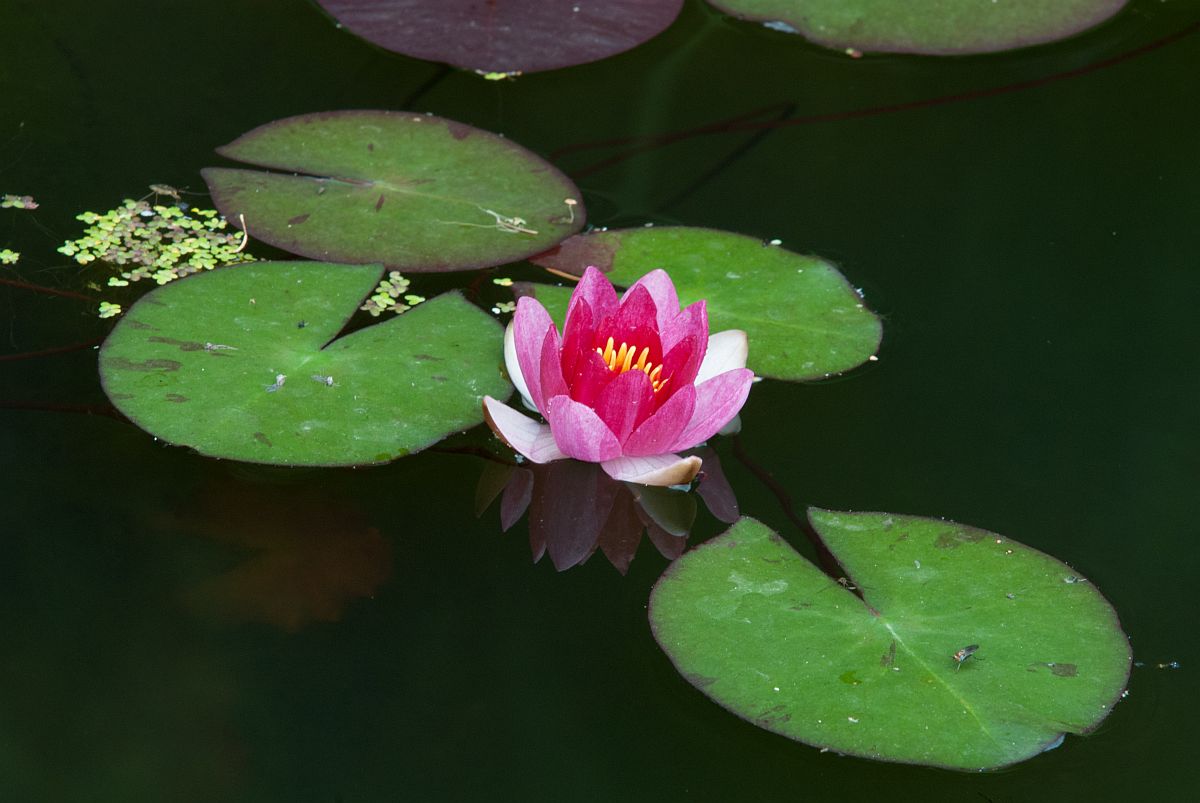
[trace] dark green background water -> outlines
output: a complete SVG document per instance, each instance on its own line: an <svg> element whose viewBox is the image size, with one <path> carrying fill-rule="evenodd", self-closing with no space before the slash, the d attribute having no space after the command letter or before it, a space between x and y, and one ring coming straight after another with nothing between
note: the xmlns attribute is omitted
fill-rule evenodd
<svg viewBox="0 0 1200 803"><path fill-rule="evenodd" d="M642 47L599 63L497 83L380 51L339 30L308 2L111 3L7 1L0 5L0 191L35 195L41 210L0 213L0 244L23 252L21 277L79 290L87 279L53 249L80 231L75 212L107 209L155 181L201 190L198 168L220 162L211 149L264 122L291 114L351 107L424 110L502 133L542 154L610 138L684 130L768 107L803 118L1003 87L1077 69L1075 76L1015 91L847 119L697 136L591 171L614 149L577 150L557 163L578 180L595 225L678 223L739 231L834 260L886 321L881 360L846 378L818 385L757 384L743 413L745 449L802 504L944 516L1000 532L1070 562L1112 600L1135 647L1131 694L1095 733L1002 773L972 775L835 757L758 730L713 705L676 674L650 637L643 606L665 562L646 543L625 578L599 557L563 574L530 561L523 525L501 536L495 509L476 520L470 510L478 460L432 453L367 471L271 472L195 457L110 418L43 409L0 411L4 523L0 541L0 801L767 800L1177 800L1200 787L1195 586L1200 518L1200 343L1193 318L1200 300L1200 44L1198 3L1138 0L1106 26L1050 47L964 59L848 58L758 26L730 21L692 0L674 27ZM90 304L0 287L0 347L6 355L84 341L106 331ZM39 406L103 404L91 349L0 364L0 403ZM803 549L804 539L725 441L716 443L744 512L766 521ZM373 596L322 608L311 601L330 576ZM1082 69L1186 30L1171 43L1098 69ZM695 541L722 528L702 517Z"/></svg>

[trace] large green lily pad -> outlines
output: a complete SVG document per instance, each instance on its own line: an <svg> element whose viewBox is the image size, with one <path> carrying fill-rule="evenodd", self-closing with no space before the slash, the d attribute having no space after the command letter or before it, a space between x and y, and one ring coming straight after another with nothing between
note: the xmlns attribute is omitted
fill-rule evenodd
<svg viewBox="0 0 1200 803"><path fill-rule="evenodd" d="M1058 40L1092 27L1113 16L1128 0L917 0L718 0L708 0L717 8L743 19L763 21L778 29L797 32L810 40L835 49L851 48L863 51L904 52L939 55L993 52Z"/></svg>
<svg viewBox="0 0 1200 803"><path fill-rule="evenodd" d="M1063 563L1003 536L942 520L877 513L846 513L811 509L810 520L847 573L846 587L825 575L761 523L745 518L719 537L684 555L662 576L651 596L650 619L656 638L683 675L710 698L755 725L811 745L868 758L967 769L995 768L1020 761L1058 744L1064 733L1085 733L1096 727L1121 696L1129 673L1130 648L1113 609L1092 585Z"/></svg>
<svg viewBox="0 0 1200 803"><path fill-rule="evenodd" d="M104 388L115 405L136 424L164 441L193 448L202 454L251 462L287 465L354 465L386 462L431 445L451 433L479 424L484 394L505 398L511 390L501 368L502 332L497 322L454 292L439 296L400 316L334 339L380 277L380 267L298 262L263 262L222 269L190 277L154 290L132 306L102 346L99 365Z"/></svg>
<svg viewBox="0 0 1200 803"><path fill-rule="evenodd" d="M545 250L581 228L585 219L579 191L567 177L537 155L502 137L443 118L406 112L344 111L296 116L265 124L217 150L233 160L303 175L208 167L202 172L217 207L226 218L245 226L252 237L309 258L352 263L380 263L410 271L453 271L504 264Z"/></svg>
<svg viewBox="0 0 1200 803"><path fill-rule="evenodd" d="M746 330L750 345L748 366L758 375L794 381L820 379L855 368L873 356L882 338L882 323L837 269L818 257L804 256L747 236L709 229L686 227L656 227L599 232L576 236L531 261L554 271L579 277L589 264L602 269L615 284L627 287L653 268L664 268L671 277L684 304L706 298L711 331L739 329ZM570 290L544 285L525 285L520 288L542 301L561 324Z"/></svg>

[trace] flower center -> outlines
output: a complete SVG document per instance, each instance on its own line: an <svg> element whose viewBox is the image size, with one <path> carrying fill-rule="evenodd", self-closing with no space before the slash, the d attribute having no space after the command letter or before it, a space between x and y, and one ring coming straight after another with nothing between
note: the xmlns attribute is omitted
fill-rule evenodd
<svg viewBox="0 0 1200 803"><path fill-rule="evenodd" d="M662 365L654 365L648 361L650 349L644 346L639 355L636 345L630 346L623 342L616 349L613 337L609 337L604 348L597 347L596 352L601 355L609 370L620 374L630 370L640 370L650 378L654 392L658 392L670 378L661 379Z"/></svg>

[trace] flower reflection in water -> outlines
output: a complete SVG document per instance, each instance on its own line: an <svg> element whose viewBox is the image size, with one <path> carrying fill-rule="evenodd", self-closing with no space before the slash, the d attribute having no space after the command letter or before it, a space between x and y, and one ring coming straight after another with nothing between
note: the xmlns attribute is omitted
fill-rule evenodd
<svg viewBox="0 0 1200 803"><path fill-rule="evenodd" d="M482 513L499 495L502 530L508 531L528 509L531 552L536 563L546 554L559 572L581 564L599 549L620 573L626 574L645 532L662 556L671 561L683 553L696 513L695 495L699 495L715 518L731 523L738 518L738 505L714 451L706 448L697 451L704 467L694 494L684 490L621 482L611 478L598 464L570 460L503 468L490 463L480 480L476 511Z"/></svg>

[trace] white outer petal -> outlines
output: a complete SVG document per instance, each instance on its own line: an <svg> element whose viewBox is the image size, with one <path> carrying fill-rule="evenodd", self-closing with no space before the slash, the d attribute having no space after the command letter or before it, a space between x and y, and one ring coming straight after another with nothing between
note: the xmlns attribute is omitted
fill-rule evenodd
<svg viewBox="0 0 1200 803"><path fill-rule="evenodd" d="M485 420L496 435L504 442L534 463L544 463L566 458L566 454L559 450L552 434L549 426L537 422L506 405L489 396L485 396L483 402Z"/></svg>
<svg viewBox="0 0 1200 803"><path fill-rule="evenodd" d="M504 355L506 368L512 383L521 396L524 404L529 410L537 411L531 398L527 384L521 371L515 348L515 336L513 332L513 325L511 321L505 329L504 340Z"/></svg>
<svg viewBox="0 0 1200 803"><path fill-rule="evenodd" d="M625 456L600 463L604 471L617 480L647 485L664 486L680 485L691 482L699 471L702 463L701 458L694 455L684 458L672 453L658 455L633 457Z"/></svg>
<svg viewBox="0 0 1200 803"><path fill-rule="evenodd" d="M748 354L748 338L743 330L726 330L709 336L707 349L694 383L698 385L711 378L728 371L745 367Z"/></svg>

